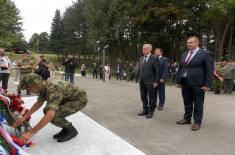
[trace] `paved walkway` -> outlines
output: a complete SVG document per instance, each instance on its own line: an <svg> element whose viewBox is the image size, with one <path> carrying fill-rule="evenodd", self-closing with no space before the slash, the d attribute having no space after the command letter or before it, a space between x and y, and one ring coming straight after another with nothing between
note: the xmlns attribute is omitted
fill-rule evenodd
<svg viewBox="0 0 235 155"><path fill-rule="evenodd" d="M95 80L88 78L78 78L77 82L79 86L88 92L89 102L88 106L82 111L103 126L109 129L129 142L134 145L147 154L152 155L215 155L235 155L235 132L235 93L232 95L222 95L218 96L210 92L206 94L204 118L201 131L191 131L189 125L183 126L179 126L175 124L176 121L182 118L183 110L183 104L180 89L178 89L173 86L168 86L166 89L166 105L164 111L156 111L152 119L147 119L136 115L141 109L141 104L138 84L117 81L113 80L108 84L104 84L99 80Z"/></svg>
<svg viewBox="0 0 235 155"><path fill-rule="evenodd" d="M231 95L215 95L210 92L207 93L205 103L204 118L201 130L196 132L190 130L190 125L180 126L175 124L176 121L182 118L183 110L183 105L180 90L172 86L167 86L166 91L166 105L164 110L160 112L156 111L152 119L147 119L143 117L138 117L136 114L141 111L141 106L142 106L139 95L139 89L138 84L113 80L106 84L100 81L89 78L76 77L76 83L88 93L89 102L86 108L82 112L90 117L104 127L110 130L144 152L149 155L213 155L235 155L235 133L234 135L235 127L235 93Z"/></svg>

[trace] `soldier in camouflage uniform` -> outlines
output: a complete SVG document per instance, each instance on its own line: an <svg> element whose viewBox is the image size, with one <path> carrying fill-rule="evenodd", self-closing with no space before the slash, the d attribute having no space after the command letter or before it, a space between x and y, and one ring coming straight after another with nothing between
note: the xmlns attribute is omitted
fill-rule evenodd
<svg viewBox="0 0 235 155"><path fill-rule="evenodd" d="M33 68L33 64L30 60L30 56L29 53L24 53L23 56L23 60L17 64L17 66L20 70L20 80L21 82L21 77L27 74L32 73ZM17 88L17 91L18 95L21 95L21 90L20 83ZM28 91L26 90L27 91L27 95L30 95Z"/></svg>
<svg viewBox="0 0 235 155"><path fill-rule="evenodd" d="M221 94L222 87L223 81L223 70L221 66L221 64L217 64L215 68L214 75L213 83L212 84L214 92L214 93L219 95L220 94Z"/></svg>
<svg viewBox="0 0 235 155"><path fill-rule="evenodd" d="M32 73L21 78L21 89L28 89L32 93L38 93L39 95L37 101L22 119L17 120L13 125L13 127L16 127L23 122L29 116L41 107L46 100L46 106L43 111L45 115L35 127L33 127L31 131L21 136L22 141L26 141L47 124L50 122L59 127L63 129L52 137L59 142L64 142L69 140L75 137L78 133L74 126L64 118L71 115L79 111L85 107L88 101L87 97L86 92L82 90L70 83L66 81L59 80L49 81L43 81L39 75Z"/></svg>

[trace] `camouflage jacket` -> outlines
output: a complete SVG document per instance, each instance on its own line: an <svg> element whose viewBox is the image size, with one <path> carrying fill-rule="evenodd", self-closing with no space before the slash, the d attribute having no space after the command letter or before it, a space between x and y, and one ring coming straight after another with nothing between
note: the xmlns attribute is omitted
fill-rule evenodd
<svg viewBox="0 0 235 155"><path fill-rule="evenodd" d="M23 74L27 74L32 72L33 68L33 63L29 60L21 60L23 61L19 62L17 66L20 68L20 73Z"/></svg>
<svg viewBox="0 0 235 155"><path fill-rule="evenodd" d="M58 80L54 80L56 81L51 81L43 82L41 88L40 87L40 92L38 97L38 101L42 101L43 102L47 101L46 106L44 111L46 111L49 109L56 110L54 111L58 110L60 105L62 104L66 104L66 102L77 100L78 100L85 97L86 99L86 93L77 87L70 83L66 81Z"/></svg>

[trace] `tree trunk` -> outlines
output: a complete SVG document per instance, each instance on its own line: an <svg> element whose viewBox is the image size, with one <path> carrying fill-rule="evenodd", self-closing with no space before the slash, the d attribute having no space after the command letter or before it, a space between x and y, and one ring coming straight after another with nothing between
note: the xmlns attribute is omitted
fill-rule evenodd
<svg viewBox="0 0 235 155"><path fill-rule="evenodd" d="M221 26L220 28L218 23L218 25L216 24L215 24L217 28L216 31L218 32L216 33L218 36L215 37L218 39L217 41L218 49L217 47L218 51L217 60L222 59L222 57L224 50L224 45L227 34L232 21L233 21L234 17L233 18L229 17L228 17L225 27L222 32L221 30ZM222 35L219 35L220 33Z"/></svg>
<svg viewBox="0 0 235 155"><path fill-rule="evenodd" d="M81 63L81 51L79 49L78 54L78 64L80 67Z"/></svg>
<svg viewBox="0 0 235 155"><path fill-rule="evenodd" d="M92 56L93 56L92 59L93 63L95 63L96 53L95 49L93 49Z"/></svg>
<svg viewBox="0 0 235 155"><path fill-rule="evenodd" d="M99 55L99 63L102 64L102 52L100 52Z"/></svg>
<svg viewBox="0 0 235 155"><path fill-rule="evenodd" d="M234 22L231 22L230 29L230 34L229 41L228 54L229 58L232 58L231 52L232 54L232 49L233 35L233 24L232 23Z"/></svg>

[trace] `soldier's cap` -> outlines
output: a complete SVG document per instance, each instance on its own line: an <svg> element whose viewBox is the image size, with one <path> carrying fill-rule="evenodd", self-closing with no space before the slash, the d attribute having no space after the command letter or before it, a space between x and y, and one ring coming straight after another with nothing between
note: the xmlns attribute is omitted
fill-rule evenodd
<svg viewBox="0 0 235 155"><path fill-rule="evenodd" d="M21 77L20 84L21 89L28 89L31 85L36 84L38 84L41 80L42 82L42 77L37 74L33 73L29 73L29 74L24 75Z"/></svg>

